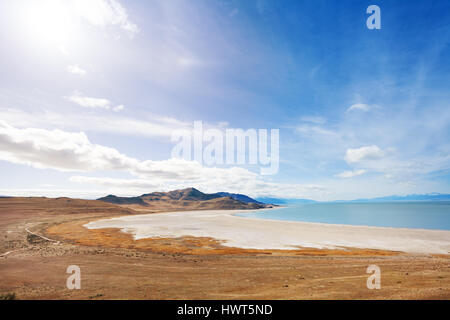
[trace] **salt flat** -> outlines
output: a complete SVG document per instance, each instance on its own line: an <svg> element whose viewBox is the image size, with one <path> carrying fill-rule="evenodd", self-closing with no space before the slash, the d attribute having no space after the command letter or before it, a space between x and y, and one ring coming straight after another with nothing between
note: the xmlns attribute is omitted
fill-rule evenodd
<svg viewBox="0 0 450 320"><path fill-rule="evenodd" d="M285 221L268 220L240 217L233 214L244 212L240 210L209 210L207 211L188 211L153 214L135 215L95 221L85 224L88 229L119 228L124 232L132 234L135 240L147 238L174 238L183 236L210 237L222 241L224 246L254 249L296 249L300 247L325 248L329 249L345 247L390 250L417 253L433 253L446 254L450 253L450 231L397 228L373 227Z"/></svg>

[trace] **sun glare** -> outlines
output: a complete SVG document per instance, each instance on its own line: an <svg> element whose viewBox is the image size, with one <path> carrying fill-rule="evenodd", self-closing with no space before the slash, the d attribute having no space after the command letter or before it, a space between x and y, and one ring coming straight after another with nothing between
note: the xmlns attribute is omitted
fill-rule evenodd
<svg viewBox="0 0 450 320"><path fill-rule="evenodd" d="M24 30L29 35L29 42L35 46L51 46L57 48L64 46L69 42L71 42L77 38L76 33L78 30L68 1L48 0L43 0L39 1L28 1L20 10L20 22Z"/></svg>

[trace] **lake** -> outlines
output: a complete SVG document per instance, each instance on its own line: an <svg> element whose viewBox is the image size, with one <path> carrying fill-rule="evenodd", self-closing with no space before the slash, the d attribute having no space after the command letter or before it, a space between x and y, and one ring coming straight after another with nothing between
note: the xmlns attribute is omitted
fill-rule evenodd
<svg viewBox="0 0 450 320"><path fill-rule="evenodd" d="M450 202L446 201L436 201L432 202L382 202L366 203L344 202L311 203L305 204L294 204L271 210L257 211L239 214L238 216L266 219L310 222L336 224L407 228L450 230Z"/></svg>

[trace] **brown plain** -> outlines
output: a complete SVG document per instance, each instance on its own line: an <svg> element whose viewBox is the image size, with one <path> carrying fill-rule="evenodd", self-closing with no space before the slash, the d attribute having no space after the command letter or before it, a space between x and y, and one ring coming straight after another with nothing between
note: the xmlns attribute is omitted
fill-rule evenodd
<svg viewBox="0 0 450 320"><path fill-rule="evenodd" d="M217 209L218 203L204 207L194 201L164 202L143 208L137 205L117 205L94 200L31 198L0 198L0 298L14 292L16 299L450 299L450 255L422 255L388 251L345 248L338 250L322 250L306 248L295 250L248 250L222 246L219 241L209 238L144 239L135 241L130 236L115 229L88 230L81 225L97 219L135 214L198 209ZM369 290L366 286L366 267L372 264L379 265L382 273L380 290ZM66 285L66 270L69 265L78 265L81 269L81 290L67 290ZM29 233L25 229L58 242L48 241ZM208 203L225 201L218 198Z"/></svg>

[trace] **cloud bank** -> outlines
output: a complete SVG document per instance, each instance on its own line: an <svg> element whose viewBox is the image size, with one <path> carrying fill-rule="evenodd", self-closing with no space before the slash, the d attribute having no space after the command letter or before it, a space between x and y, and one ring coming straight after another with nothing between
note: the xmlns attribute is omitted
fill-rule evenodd
<svg viewBox="0 0 450 320"><path fill-rule="evenodd" d="M194 186L200 188L206 192L214 192L224 190L232 192L244 192L254 196L263 195L293 197L309 196L318 192L325 192L324 188L315 185L283 184L266 181L259 175L247 169L238 167L221 168L211 167L204 167L197 162L180 159L172 159L156 161L150 160L142 161L126 155L113 148L92 143L83 132L68 132L60 130L49 130L33 128L18 129L2 121L0 125L0 160L19 164L23 164L42 169L51 169L68 172L123 171L140 179L120 179L105 177L72 176L71 182L85 183L123 188L123 186L147 191L165 190Z"/></svg>

